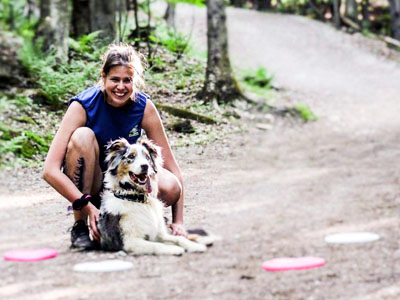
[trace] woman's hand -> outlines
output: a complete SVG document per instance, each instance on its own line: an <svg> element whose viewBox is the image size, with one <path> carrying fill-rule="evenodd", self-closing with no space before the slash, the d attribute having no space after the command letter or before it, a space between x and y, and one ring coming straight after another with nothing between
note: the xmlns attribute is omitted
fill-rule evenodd
<svg viewBox="0 0 400 300"><path fill-rule="evenodd" d="M188 234L183 224L181 223L173 223L168 226L170 227L172 231L172 235L178 236L182 236L187 237Z"/></svg>
<svg viewBox="0 0 400 300"><path fill-rule="evenodd" d="M100 242L100 234L97 228L97 225L96 225L99 218L99 211L93 204L89 202L83 209L88 215L89 217L89 223L91 231L92 236L95 241Z"/></svg>

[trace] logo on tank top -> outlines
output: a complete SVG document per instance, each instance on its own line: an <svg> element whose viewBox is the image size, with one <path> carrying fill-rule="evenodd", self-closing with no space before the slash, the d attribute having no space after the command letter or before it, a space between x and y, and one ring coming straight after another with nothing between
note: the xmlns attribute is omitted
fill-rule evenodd
<svg viewBox="0 0 400 300"><path fill-rule="evenodd" d="M138 125L135 126L131 129L129 133L129 137L134 137L139 135Z"/></svg>

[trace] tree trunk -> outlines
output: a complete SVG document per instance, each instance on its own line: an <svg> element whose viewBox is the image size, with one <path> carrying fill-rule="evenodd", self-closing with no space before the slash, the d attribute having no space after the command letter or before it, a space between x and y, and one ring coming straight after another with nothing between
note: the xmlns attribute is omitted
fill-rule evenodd
<svg viewBox="0 0 400 300"><path fill-rule="evenodd" d="M139 40L141 39L140 27L139 20L138 12L139 8L137 0L133 0L134 7L135 23L136 38L138 41L137 45L138 44L140 46Z"/></svg>
<svg viewBox="0 0 400 300"><path fill-rule="evenodd" d="M117 16L118 22L117 20L118 30L118 42L122 42L124 38L127 26L128 20L127 2L124 0L117 0Z"/></svg>
<svg viewBox="0 0 400 300"><path fill-rule="evenodd" d="M40 0L40 16L39 23L44 23L46 18L49 16L50 16L50 10L51 0Z"/></svg>
<svg viewBox="0 0 400 300"><path fill-rule="evenodd" d="M42 50L46 52L46 51L50 50L54 51L56 56L64 62L68 59L68 41L70 24L71 14L71 7L69 1L59 0L42 0L40 4L40 19L36 37L42 37L43 41Z"/></svg>
<svg viewBox="0 0 400 300"><path fill-rule="evenodd" d="M341 0L333 0L333 17L334 23L336 27L336 28L340 28L341 24L340 11Z"/></svg>
<svg viewBox="0 0 400 300"><path fill-rule="evenodd" d="M237 84L233 77L228 52L228 41L226 23L226 17L224 0L207 0L207 21L208 57L205 84L202 93L202 95L206 100L211 101L215 100L219 103L224 103L232 101L241 95Z"/></svg>
<svg viewBox="0 0 400 300"><path fill-rule="evenodd" d="M370 28L371 24L370 18L369 7L370 5L369 0L362 0L361 4L362 18L362 27L367 29Z"/></svg>
<svg viewBox="0 0 400 300"><path fill-rule="evenodd" d="M103 41L106 44L114 41L116 37L116 0L90 0L90 18L91 32L101 30L102 32L99 36Z"/></svg>
<svg viewBox="0 0 400 300"><path fill-rule="evenodd" d="M345 5L345 15L353 21L358 21L358 9L357 4L355 0L346 0Z"/></svg>
<svg viewBox="0 0 400 300"><path fill-rule="evenodd" d="M175 28L175 13L176 3L170 2L167 3L167 8L164 17L169 28Z"/></svg>
<svg viewBox="0 0 400 300"><path fill-rule="evenodd" d="M390 9L392 28L392 37L393 37L398 40L400 40L400 0L390 0Z"/></svg>
<svg viewBox="0 0 400 300"><path fill-rule="evenodd" d="M254 0L254 8L259 11L263 11L269 9L271 6L271 1L269 0Z"/></svg>
<svg viewBox="0 0 400 300"><path fill-rule="evenodd" d="M77 37L91 33L90 19L89 0L73 0L72 23L72 36Z"/></svg>

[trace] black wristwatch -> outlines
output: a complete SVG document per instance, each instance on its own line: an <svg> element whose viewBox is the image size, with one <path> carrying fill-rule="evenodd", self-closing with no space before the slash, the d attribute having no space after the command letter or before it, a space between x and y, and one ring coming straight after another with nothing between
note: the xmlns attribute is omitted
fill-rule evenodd
<svg viewBox="0 0 400 300"><path fill-rule="evenodd" d="M82 210L89 202L89 201L92 196L89 194L83 194L81 198L75 200L72 204L72 206L73 210L78 211Z"/></svg>

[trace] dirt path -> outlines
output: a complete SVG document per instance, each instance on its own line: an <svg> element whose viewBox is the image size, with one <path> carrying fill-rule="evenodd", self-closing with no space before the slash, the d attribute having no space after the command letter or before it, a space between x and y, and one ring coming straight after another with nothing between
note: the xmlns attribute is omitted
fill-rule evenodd
<svg viewBox="0 0 400 300"><path fill-rule="evenodd" d="M229 36L233 63L236 67L263 66L275 73L277 82L293 100L307 103L320 117L319 121L301 126L279 125L267 132L250 127L249 132L232 136L204 148L177 149L176 153L184 173L186 188L185 218L188 227L203 227L224 238L204 254L175 257L119 257L135 264L132 271L109 274L79 274L72 271L73 265L78 262L118 257L109 253L70 253L68 228L71 224L71 216L65 216L65 202L40 180L39 174L19 174L15 179L3 177L11 190L15 181L36 180L37 190L15 191L0 197L0 252L17 247L54 247L61 251L56 259L37 263L25 264L0 261L0 299L363 299L396 299L400 297L398 282L400 278L399 225L399 195L400 173L396 162L399 156L400 120L397 116L400 106L400 66L386 57L394 55L377 43L355 36L348 36L327 26L301 17L265 14L244 10L228 9ZM327 261L326 267L313 270L281 273L267 273L260 268L263 260L279 256L298 256L303 255L323 256ZM324 243L324 235L340 231L371 231L380 234L381 241L365 245L331 246ZM195 9L195 39L205 42L204 9L179 6L180 28L185 28L192 23L192 14Z"/></svg>

